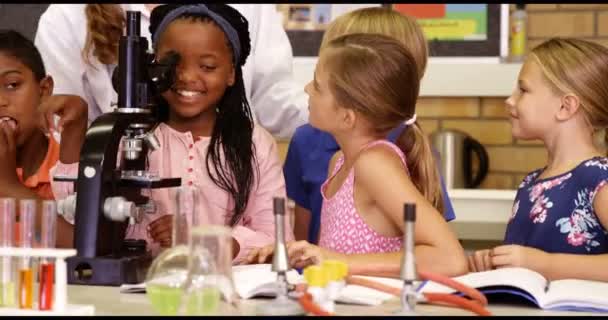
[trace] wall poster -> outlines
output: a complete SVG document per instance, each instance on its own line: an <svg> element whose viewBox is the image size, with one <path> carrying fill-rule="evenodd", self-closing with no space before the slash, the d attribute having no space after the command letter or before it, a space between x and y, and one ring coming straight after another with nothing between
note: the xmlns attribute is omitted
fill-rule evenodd
<svg viewBox="0 0 608 320"><path fill-rule="evenodd" d="M430 56L501 56L501 4L495 4L277 4L277 9L283 14L283 23L291 43L295 56L317 56L323 33L329 23L338 16L347 12L366 7L387 7L407 15L415 17L422 28L429 42Z"/></svg>

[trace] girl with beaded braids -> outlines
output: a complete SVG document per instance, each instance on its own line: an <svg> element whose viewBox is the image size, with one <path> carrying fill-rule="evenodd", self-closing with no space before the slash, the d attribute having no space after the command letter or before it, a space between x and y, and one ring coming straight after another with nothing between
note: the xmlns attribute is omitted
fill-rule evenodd
<svg viewBox="0 0 608 320"><path fill-rule="evenodd" d="M89 124L101 114L111 112L117 101L117 94L111 83L112 73L117 64L119 41L124 32L126 11L141 11L141 36L147 38L151 45L151 36L149 29L151 11L160 4L156 3L55 3L50 5L40 18L35 38L35 44L39 49L47 69L55 80L55 92L61 94L71 94L80 96L88 103L88 120ZM242 68L246 94L255 120L276 137L285 138L291 137L296 127L306 122L308 116L307 99L302 87L294 78L292 71L293 63L292 48L286 33L282 27L282 15L278 12L275 4L230 3L230 7L234 8L247 19L251 43L251 51L246 63Z"/></svg>
<svg viewBox="0 0 608 320"><path fill-rule="evenodd" d="M162 121L153 132L162 146L148 155L149 170L158 172L161 177L182 177L182 185L195 185L200 192L197 211L200 224L224 224L233 227L233 249L235 262L242 260L251 248L272 243L274 239L272 197L285 195L285 184L274 138L262 127L254 124L243 84L242 67L250 52L248 21L235 9L225 4L191 5L168 4L156 7L150 16L150 31L156 60L160 59L173 52L179 55L175 83L170 89L162 93L163 101L159 107ZM175 188L150 190L150 195L156 204L156 213L145 216L143 222L130 227L126 234L128 238L146 239L155 255L160 247L171 246L172 215L175 211ZM291 228L286 228L286 238L293 239Z"/></svg>

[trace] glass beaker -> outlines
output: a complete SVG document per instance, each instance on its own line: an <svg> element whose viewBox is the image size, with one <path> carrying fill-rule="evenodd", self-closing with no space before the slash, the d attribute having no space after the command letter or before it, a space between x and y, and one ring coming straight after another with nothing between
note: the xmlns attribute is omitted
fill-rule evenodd
<svg viewBox="0 0 608 320"><path fill-rule="evenodd" d="M188 277L184 287L185 299L181 313L188 315L215 315L220 314L225 315L234 311L232 307L238 308L236 294L232 274L232 237L230 228L222 225L208 225L192 229L191 235Z"/></svg>
<svg viewBox="0 0 608 320"><path fill-rule="evenodd" d="M175 197L175 207L173 216L172 237L172 247L164 250L155 258L147 274L146 281L146 293L154 309L161 315L176 315L180 306L183 293L183 286L187 277L189 250L188 243L191 228L198 226L198 219L201 195L200 190L195 186L181 186L177 191Z"/></svg>

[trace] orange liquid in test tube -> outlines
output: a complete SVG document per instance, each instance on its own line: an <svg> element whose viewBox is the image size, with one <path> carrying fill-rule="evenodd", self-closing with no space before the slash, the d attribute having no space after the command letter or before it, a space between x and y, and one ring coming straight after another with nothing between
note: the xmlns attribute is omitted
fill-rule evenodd
<svg viewBox="0 0 608 320"><path fill-rule="evenodd" d="M23 309L31 309L33 306L33 272L31 268L27 269L23 269L19 270L19 279L20 283L19 292L19 307Z"/></svg>
<svg viewBox="0 0 608 320"><path fill-rule="evenodd" d="M33 270L31 264L31 257L26 256L21 258L19 269L19 287L18 291L19 307L23 309L31 309L33 306ZM36 208L36 201L31 199L24 199L20 201L19 221L20 219L20 248L32 248L32 244L34 231L34 220Z"/></svg>

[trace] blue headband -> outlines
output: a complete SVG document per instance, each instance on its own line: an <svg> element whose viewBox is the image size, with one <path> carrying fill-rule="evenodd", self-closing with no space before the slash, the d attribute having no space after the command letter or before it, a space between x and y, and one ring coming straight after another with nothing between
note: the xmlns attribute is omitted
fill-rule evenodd
<svg viewBox="0 0 608 320"><path fill-rule="evenodd" d="M155 50L160 36L169 24L178 17L186 13L202 14L207 16L217 23L226 35L234 51L234 63L237 64L240 60L241 49L238 34L231 24L227 22L224 18L212 11L204 4L200 4L196 5L191 5L183 6L171 11L164 17L152 38Z"/></svg>

